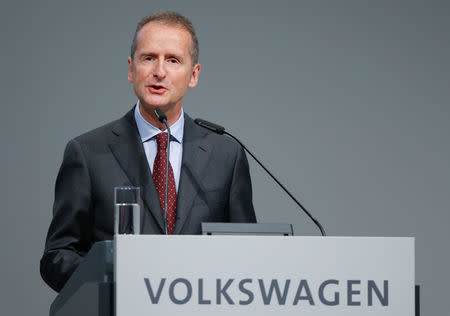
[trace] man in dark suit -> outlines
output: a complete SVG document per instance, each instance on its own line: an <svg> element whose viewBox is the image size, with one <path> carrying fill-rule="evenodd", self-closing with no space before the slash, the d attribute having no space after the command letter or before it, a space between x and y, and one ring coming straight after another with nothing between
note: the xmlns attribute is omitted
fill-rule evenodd
<svg viewBox="0 0 450 316"><path fill-rule="evenodd" d="M197 85L201 67L198 61L198 42L191 21L177 13L165 12L143 18L138 24L128 60L129 68L128 77L138 98L138 104L122 118L71 140L67 145L55 188L54 216L50 226L43 256L41 260L41 276L56 291L60 290L94 243L98 241L112 239L114 223L113 196L114 186L140 186L142 202L140 231L145 234L162 234L165 229L162 207L163 196L159 179L155 181L158 167L156 162L161 161L164 152L159 145L166 127L155 117L154 110L159 107L166 115L172 130L169 183L169 189L173 193L169 217L174 220L166 222L171 234L200 234L201 222L255 222L248 162L242 148L230 138L212 133L196 125L190 117L182 111L182 101L186 90Z"/></svg>

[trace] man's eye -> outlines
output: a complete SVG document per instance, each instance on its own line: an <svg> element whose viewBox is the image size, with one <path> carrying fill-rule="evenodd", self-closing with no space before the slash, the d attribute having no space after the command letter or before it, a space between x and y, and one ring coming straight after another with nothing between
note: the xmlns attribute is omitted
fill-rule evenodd
<svg viewBox="0 0 450 316"><path fill-rule="evenodd" d="M152 57L148 56L144 59L149 61L153 59Z"/></svg>
<svg viewBox="0 0 450 316"><path fill-rule="evenodd" d="M178 63L178 60L174 58L172 58L168 60L170 61L168 62L173 63Z"/></svg>

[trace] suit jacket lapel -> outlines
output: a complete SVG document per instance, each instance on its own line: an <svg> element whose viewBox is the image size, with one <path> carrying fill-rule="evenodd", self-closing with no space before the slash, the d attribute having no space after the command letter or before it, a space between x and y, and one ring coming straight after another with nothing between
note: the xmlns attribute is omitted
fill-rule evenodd
<svg viewBox="0 0 450 316"><path fill-rule="evenodd" d="M183 140L183 153L177 204L177 218L174 230L174 234L178 234L180 233L187 218L192 210L192 204L199 191L205 190L202 186L201 178L210 157L210 146L205 140L206 131L196 125L192 119L185 113L185 118Z"/></svg>
<svg viewBox="0 0 450 316"><path fill-rule="evenodd" d="M142 143L136 124L134 117L134 106L123 118L119 120L112 130L114 135L116 136L110 144L111 151L115 157L133 185L141 187L141 197L147 209L149 209L155 220L163 231L164 229L162 211L157 192L155 188ZM141 224L143 224L144 209L141 212Z"/></svg>

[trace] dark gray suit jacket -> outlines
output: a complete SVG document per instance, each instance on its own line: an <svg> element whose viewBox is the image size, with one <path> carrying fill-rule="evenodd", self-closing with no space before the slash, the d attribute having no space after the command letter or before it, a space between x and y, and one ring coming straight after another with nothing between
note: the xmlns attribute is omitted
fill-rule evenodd
<svg viewBox="0 0 450 316"><path fill-rule="evenodd" d="M56 181L53 214L40 267L42 277L46 283L56 291L60 290L88 251L95 242L112 239L114 218L113 201L113 192L115 186L140 186L142 199L141 220L141 233L146 234L163 234L163 214L134 117L133 108L122 118L71 140L66 147L62 164ZM248 163L243 149L233 140L223 135L218 135L196 125L190 117L185 114L182 164L179 183L177 207L177 218L173 234L199 234L201 230L201 222L256 222L252 201L252 191Z"/></svg>

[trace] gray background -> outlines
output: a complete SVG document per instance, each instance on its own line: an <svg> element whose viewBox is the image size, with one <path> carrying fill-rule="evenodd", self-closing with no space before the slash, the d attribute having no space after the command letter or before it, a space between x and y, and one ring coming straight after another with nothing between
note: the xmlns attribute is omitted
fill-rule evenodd
<svg viewBox="0 0 450 316"><path fill-rule="evenodd" d="M51 215L54 182L66 142L73 137L123 115L136 100L126 75L129 46L137 20L148 12L166 9L177 10L193 19L200 41L200 60L203 66L198 87L188 92L184 105L191 116L205 118L224 125L244 141L321 221L330 236L412 236L416 238L416 281L422 285L423 315L448 315L449 254L450 120L449 89L450 75L449 6L447 1L400 2L396 1L202 1L30 1L1 2L1 168L1 237L2 243L0 313L4 315L45 315L55 295L39 278L39 261ZM317 229L251 160L257 218L262 222L292 222L299 235L318 235Z"/></svg>

